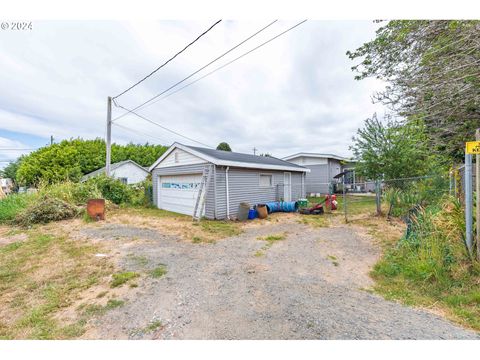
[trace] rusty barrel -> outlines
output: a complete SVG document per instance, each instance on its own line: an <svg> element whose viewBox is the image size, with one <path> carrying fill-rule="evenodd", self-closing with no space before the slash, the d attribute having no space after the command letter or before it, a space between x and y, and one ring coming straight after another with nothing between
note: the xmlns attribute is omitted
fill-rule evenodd
<svg viewBox="0 0 480 360"><path fill-rule="evenodd" d="M94 220L105 220L105 199L89 199L87 203L87 213L90 218Z"/></svg>

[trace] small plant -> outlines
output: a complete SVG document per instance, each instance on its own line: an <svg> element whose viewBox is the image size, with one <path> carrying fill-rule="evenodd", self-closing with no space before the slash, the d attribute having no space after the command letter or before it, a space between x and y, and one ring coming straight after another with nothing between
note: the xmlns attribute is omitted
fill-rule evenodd
<svg viewBox="0 0 480 360"><path fill-rule="evenodd" d="M139 275L135 272L129 271L131 272L127 272L117 273L112 275L112 280L110 284L112 288L118 287L133 279L138 277Z"/></svg>
<svg viewBox="0 0 480 360"><path fill-rule="evenodd" d="M150 272L150 275L154 278L159 278L163 276L167 273L167 270L166 265L161 264Z"/></svg>
<svg viewBox="0 0 480 360"><path fill-rule="evenodd" d="M161 321L157 320L155 320L148 324L145 328L145 332L152 332L162 327L163 325Z"/></svg>

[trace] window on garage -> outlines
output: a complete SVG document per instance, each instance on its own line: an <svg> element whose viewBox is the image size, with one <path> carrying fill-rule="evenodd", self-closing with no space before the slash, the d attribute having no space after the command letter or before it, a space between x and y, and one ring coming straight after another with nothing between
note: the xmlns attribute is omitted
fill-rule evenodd
<svg viewBox="0 0 480 360"><path fill-rule="evenodd" d="M127 184L128 182L128 178L126 177L119 177L118 180L124 184Z"/></svg>
<svg viewBox="0 0 480 360"><path fill-rule="evenodd" d="M270 174L260 174L259 181L259 186L264 187L271 187L273 184L273 176Z"/></svg>

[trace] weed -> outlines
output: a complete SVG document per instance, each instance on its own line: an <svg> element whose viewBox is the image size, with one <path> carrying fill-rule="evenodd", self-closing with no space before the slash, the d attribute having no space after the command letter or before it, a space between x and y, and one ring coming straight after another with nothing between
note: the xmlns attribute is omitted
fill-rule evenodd
<svg viewBox="0 0 480 360"><path fill-rule="evenodd" d="M160 264L160 265L151 271L150 274L153 278L159 278L163 276L167 273L167 269L166 265Z"/></svg>
<svg viewBox="0 0 480 360"><path fill-rule="evenodd" d="M259 250L257 250L254 255L256 257L261 257L265 255L263 251Z"/></svg>
<svg viewBox="0 0 480 360"><path fill-rule="evenodd" d="M112 280L110 284L112 288L118 287L139 276L136 272L128 271L130 272L125 272L117 273L112 275Z"/></svg>
<svg viewBox="0 0 480 360"><path fill-rule="evenodd" d="M230 221L206 220L202 220L200 223L203 231L207 232L207 233L219 235L223 237L229 237L237 235L241 233L242 231L239 224Z"/></svg>
<svg viewBox="0 0 480 360"><path fill-rule="evenodd" d="M162 327L163 325L161 321L157 320L155 320L148 324L144 330L146 332L152 332Z"/></svg>

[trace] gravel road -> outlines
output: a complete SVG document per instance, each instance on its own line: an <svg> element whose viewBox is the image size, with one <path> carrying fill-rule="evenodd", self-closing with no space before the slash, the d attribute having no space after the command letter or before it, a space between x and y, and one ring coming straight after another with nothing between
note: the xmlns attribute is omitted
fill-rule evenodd
<svg viewBox="0 0 480 360"><path fill-rule="evenodd" d="M122 244L127 239L136 239L114 249L121 254L119 265L126 270L147 272L159 264L166 264L168 272L164 277L156 279L143 275L136 290L126 297L126 304L109 312L94 322L84 337L100 339L413 339L479 339L478 334L461 328L432 313L403 306L386 300L365 290L372 284L367 272L379 257L379 251L369 238L362 236L349 227L316 228L290 221L250 227L241 235L219 241L213 244L195 244L151 230L130 225L110 224L92 229L85 229L83 235L100 241L107 240ZM268 243L257 237L284 232L288 235L285 239L274 243L259 256L254 255Z"/></svg>

